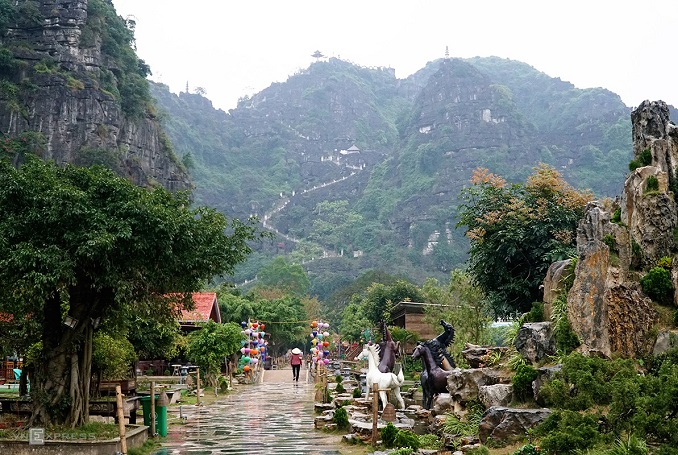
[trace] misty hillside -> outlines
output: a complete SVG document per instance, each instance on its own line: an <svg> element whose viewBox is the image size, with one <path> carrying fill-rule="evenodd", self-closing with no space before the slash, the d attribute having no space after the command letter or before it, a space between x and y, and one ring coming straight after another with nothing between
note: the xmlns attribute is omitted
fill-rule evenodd
<svg viewBox="0 0 678 455"><path fill-rule="evenodd" d="M267 227L281 233L276 240L259 247L260 251L239 271L236 281L254 277L258 266L272 255L284 253L299 261L327 255L331 257L305 265L315 283L325 283L315 292L325 294L328 277L356 276L366 269L378 269L420 280L427 276L446 277L450 270L463 264L467 246L462 233L455 229L457 197L475 168L482 166L513 181L523 180L540 161L556 167L573 186L592 189L598 196L616 196L631 159L630 108L624 105L619 96L605 89L576 89L572 84L548 76L521 62L492 57L468 59L443 59L434 61L406 79L397 79L392 69L359 67L335 58L317 62L284 82L274 84L250 98L241 99L236 108L226 112L214 109L207 97L191 93L171 94L166 86L155 84L151 89L165 115L166 131L194 178L196 203L213 206L234 218L257 214Z"/></svg>

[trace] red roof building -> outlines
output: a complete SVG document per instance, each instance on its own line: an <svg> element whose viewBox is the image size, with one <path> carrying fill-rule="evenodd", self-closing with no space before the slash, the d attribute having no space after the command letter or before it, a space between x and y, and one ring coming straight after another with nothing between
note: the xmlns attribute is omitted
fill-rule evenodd
<svg viewBox="0 0 678 455"><path fill-rule="evenodd" d="M221 324L221 316L216 293L212 292L204 292L202 293L193 293L192 298L196 307L192 310L182 310L181 316L179 321L182 329L187 331L198 328L199 324L212 320Z"/></svg>

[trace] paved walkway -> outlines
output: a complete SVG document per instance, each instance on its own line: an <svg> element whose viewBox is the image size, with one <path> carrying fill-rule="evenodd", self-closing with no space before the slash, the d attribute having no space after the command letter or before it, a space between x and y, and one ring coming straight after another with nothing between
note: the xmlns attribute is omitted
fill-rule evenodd
<svg viewBox="0 0 678 455"><path fill-rule="evenodd" d="M156 455L210 455L214 454L291 455L340 455L339 449L335 444L336 438L329 438L321 432L314 430L313 422L314 416L313 402L314 396L314 384L306 381L307 370L302 367L299 383L293 381L291 367L280 370L265 370L262 384L237 386L237 390L205 407L182 406L181 412L186 419L186 423L170 426L167 441ZM169 413L180 412L175 408L168 408ZM168 418L172 419L176 416L172 414Z"/></svg>

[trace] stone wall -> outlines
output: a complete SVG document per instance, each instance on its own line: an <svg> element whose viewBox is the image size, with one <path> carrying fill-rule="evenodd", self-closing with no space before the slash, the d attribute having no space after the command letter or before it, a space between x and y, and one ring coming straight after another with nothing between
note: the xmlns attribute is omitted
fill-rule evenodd
<svg viewBox="0 0 678 455"><path fill-rule="evenodd" d="M0 441L0 453L4 454L21 455L109 455L122 452L120 438L116 438L112 440L94 442L86 439L80 440L67 440L45 441L44 445L32 445L25 441ZM142 447L148 438L148 426L127 426L126 441L128 450L134 448Z"/></svg>

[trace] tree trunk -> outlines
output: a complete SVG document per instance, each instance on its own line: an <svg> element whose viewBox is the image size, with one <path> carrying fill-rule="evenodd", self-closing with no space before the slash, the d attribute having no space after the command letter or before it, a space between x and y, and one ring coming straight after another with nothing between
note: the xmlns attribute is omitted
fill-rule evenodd
<svg viewBox="0 0 678 455"><path fill-rule="evenodd" d="M91 318L95 310L98 295L83 295L76 290L69 290L70 304L69 316L78 320L73 328L62 323L61 302L58 295L49 299L44 305L44 320L49 322L44 323L42 340L43 344L41 359L35 362L35 370L31 390L31 395L33 402L33 411L28 426L38 426L61 425L75 427L88 422L93 330L91 323Z"/></svg>

